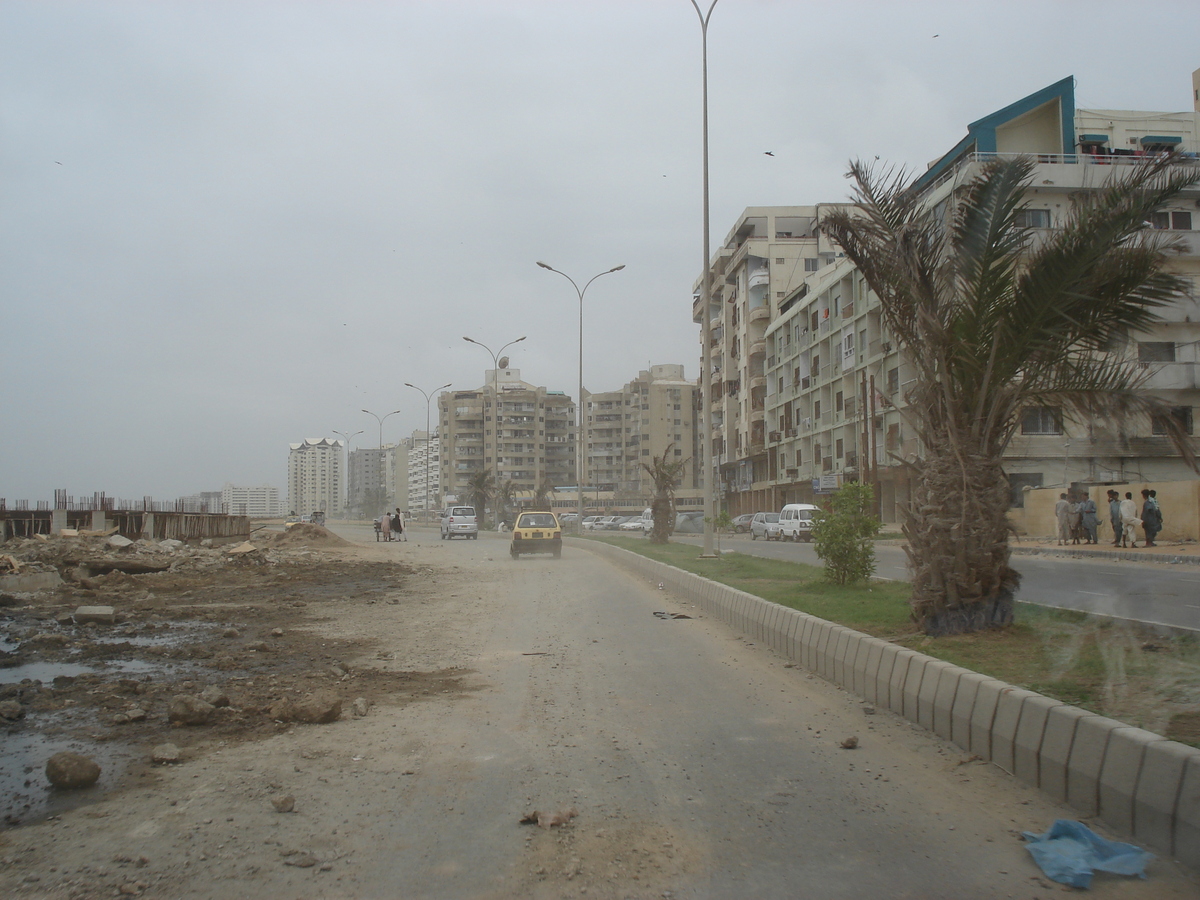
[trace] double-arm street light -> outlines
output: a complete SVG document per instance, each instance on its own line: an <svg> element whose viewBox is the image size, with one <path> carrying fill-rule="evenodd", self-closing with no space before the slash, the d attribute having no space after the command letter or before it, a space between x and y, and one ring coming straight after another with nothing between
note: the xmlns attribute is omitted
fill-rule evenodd
<svg viewBox="0 0 1200 900"><path fill-rule="evenodd" d="M493 372L493 400L494 404L493 417L493 450L495 458L496 483L499 484L499 469L500 405L498 387L498 373L500 356L507 347L526 340L527 335L518 338L502 346L498 351L494 352L485 344L464 335L463 340L482 347L492 356L494 365ZM486 453L486 426L485 428L485 455Z"/></svg>
<svg viewBox="0 0 1200 900"><path fill-rule="evenodd" d="M702 75L703 83L702 104L703 108L702 121L703 236L702 301L702 355L701 390L702 446L701 461L703 469L704 533L702 557L713 557L713 525L715 514L715 479L712 462L711 315L709 307L711 298L710 259L709 183L707 27L717 0L713 0L705 14L696 0L691 0L699 18L702 35Z"/></svg>
<svg viewBox="0 0 1200 900"><path fill-rule="evenodd" d="M405 383L406 386L419 391L425 397L427 409L426 422L426 455L425 459L426 477L426 489L424 507L424 516L427 520L430 507L430 468L431 464L430 453L430 405L432 397L436 392L451 387L451 382L427 392L411 383Z"/></svg>
<svg viewBox="0 0 1200 900"><path fill-rule="evenodd" d="M395 410L386 414L381 417L377 414L365 409L360 410L376 418L379 424L379 440L378 447L379 451L378 462L380 470L379 476L380 484L380 491L384 502L386 505L386 479L384 473L384 461L382 439L383 422L392 415L398 414L401 410Z"/></svg>
<svg viewBox="0 0 1200 900"><path fill-rule="evenodd" d="M344 438L346 446L346 469L345 473L346 493L346 507L348 508L350 504L349 483L350 455L350 439L364 432L360 430L349 434L335 430L331 432Z"/></svg>
<svg viewBox="0 0 1200 900"><path fill-rule="evenodd" d="M577 450L577 495L578 517L577 528L582 528L584 507L583 496L585 439L583 384L583 305L584 295L591 283L601 276L619 271L626 267L624 263L593 276L581 289L571 277L542 261L537 261L538 266L561 275L567 279L577 291L579 303L579 377L577 401L577 430L576 434Z"/></svg>

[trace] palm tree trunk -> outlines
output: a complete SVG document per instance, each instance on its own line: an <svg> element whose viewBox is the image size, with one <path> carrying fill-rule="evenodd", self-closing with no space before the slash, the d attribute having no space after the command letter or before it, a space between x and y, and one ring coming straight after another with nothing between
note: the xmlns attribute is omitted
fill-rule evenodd
<svg viewBox="0 0 1200 900"><path fill-rule="evenodd" d="M1015 594L1021 576L1009 567L1009 483L997 459L999 455L969 446L969 438L942 436L943 447L931 447L926 457L914 463L916 479L903 526L912 577L911 616L924 633L932 635L961 634L1012 623Z"/></svg>

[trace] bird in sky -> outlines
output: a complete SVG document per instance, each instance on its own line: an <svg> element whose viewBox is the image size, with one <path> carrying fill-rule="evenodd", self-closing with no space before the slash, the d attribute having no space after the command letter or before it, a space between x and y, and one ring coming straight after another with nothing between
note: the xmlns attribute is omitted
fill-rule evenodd
<svg viewBox="0 0 1200 900"><path fill-rule="evenodd" d="M765 150L764 155L766 155L774 157L776 155L772 152L770 151L766 151Z"/></svg>

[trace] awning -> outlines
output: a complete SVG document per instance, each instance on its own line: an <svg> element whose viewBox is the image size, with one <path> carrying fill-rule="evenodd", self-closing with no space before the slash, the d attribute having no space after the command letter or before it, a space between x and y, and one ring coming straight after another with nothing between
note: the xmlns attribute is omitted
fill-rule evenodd
<svg viewBox="0 0 1200 900"><path fill-rule="evenodd" d="M1107 143L1110 139L1107 134L1081 134L1078 141L1082 144L1088 144Z"/></svg>
<svg viewBox="0 0 1200 900"><path fill-rule="evenodd" d="M1141 146L1154 145L1177 145L1182 143L1182 138L1178 136L1148 135L1140 139Z"/></svg>

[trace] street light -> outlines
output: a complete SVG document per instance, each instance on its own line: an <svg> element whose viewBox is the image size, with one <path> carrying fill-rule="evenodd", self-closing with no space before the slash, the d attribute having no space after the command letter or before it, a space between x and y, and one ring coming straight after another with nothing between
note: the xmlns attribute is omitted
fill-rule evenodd
<svg viewBox="0 0 1200 900"><path fill-rule="evenodd" d="M350 440L359 434L363 433L362 429L349 435L344 432L335 430L331 432L340 435L345 439L346 447L346 458L347 462L345 475L346 485L346 505L348 509L350 504L349 481L350 459Z"/></svg>
<svg viewBox="0 0 1200 900"><path fill-rule="evenodd" d="M430 456L429 447L431 434L430 429L430 405L432 394L450 387L451 382L427 392L411 383L405 383L405 386L415 389L424 395L427 407L426 424L426 456L425 460L426 476L426 490L424 507L425 519L428 520L428 515L430 500Z"/></svg>
<svg viewBox="0 0 1200 900"><path fill-rule="evenodd" d="M713 546L713 519L715 515L714 490L715 477L712 468L712 424L711 369L711 317L709 307L711 299L710 268L709 173L707 45L707 27L717 0L712 0L707 13L702 12L697 0L690 0L699 17L702 35L702 68L703 90L702 97L703 113L702 117L703 241L702 296L702 373L701 396L703 435L701 459L703 468L704 534L702 558L715 557Z"/></svg>
<svg viewBox="0 0 1200 900"><path fill-rule="evenodd" d="M526 340L527 336L523 336L504 345L497 352L493 352L488 346L477 340L464 336L462 340L482 347L492 356L494 365L493 372L493 390L495 407L493 416L494 424L493 448L496 459L496 480L499 484L499 414L500 408L498 388L498 372L500 355L508 347Z"/></svg>
<svg viewBox="0 0 1200 900"><path fill-rule="evenodd" d="M384 512L386 512L386 480L384 476L384 462L382 440L382 436L383 422L392 415L398 414L401 410L395 410L384 415L382 418L377 414L365 409L360 410L376 418L379 424L379 440L378 449L379 451L378 462L380 469L379 475L381 494L385 504Z"/></svg>
<svg viewBox="0 0 1200 900"><path fill-rule="evenodd" d="M577 291L579 302L579 377L577 407L577 484L578 528L582 529L584 507L583 496L585 433L583 399L583 301L585 292L592 282L603 275L619 271L626 267L622 264L593 276L581 289L571 277L542 261L537 261L538 266L566 277Z"/></svg>

